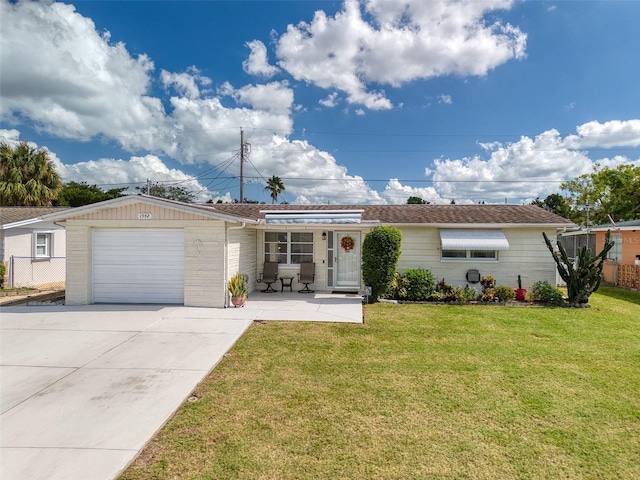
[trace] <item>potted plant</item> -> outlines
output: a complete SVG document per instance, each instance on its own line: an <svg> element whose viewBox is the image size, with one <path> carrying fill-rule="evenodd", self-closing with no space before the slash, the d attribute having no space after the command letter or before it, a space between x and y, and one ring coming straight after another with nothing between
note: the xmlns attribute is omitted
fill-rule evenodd
<svg viewBox="0 0 640 480"><path fill-rule="evenodd" d="M247 276L240 273L238 273L229 280L228 289L231 295L231 299L232 303L236 308L241 307L245 304L247 299L247 295L249 291L249 286L247 282Z"/></svg>
<svg viewBox="0 0 640 480"><path fill-rule="evenodd" d="M521 276L519 274L518 276L518 287L519 288L515 289L516 299L517 301L524 302L526 297L526 289L522 288Z"/></svg>

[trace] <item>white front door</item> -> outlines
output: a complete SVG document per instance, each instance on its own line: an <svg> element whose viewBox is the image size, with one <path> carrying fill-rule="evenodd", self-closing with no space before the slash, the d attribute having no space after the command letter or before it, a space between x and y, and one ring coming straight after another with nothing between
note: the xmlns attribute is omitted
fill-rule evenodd
<svg viewBox="0 0 640 480"><path fill-rule="evenodd" d="M360 232L336 232L335 251L335 287L343 287L360 288L360 272L361 266L360 249L361 245L360 238Z"/></svg>

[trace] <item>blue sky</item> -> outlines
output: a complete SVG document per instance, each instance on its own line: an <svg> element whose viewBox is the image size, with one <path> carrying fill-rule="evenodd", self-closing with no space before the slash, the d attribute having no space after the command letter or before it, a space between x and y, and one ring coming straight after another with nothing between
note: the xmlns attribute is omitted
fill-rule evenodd
<svg viewBox="0 0 640 480"><path fill-rule="evenodd" d="M147 179L190 188L201 199L239 199L239 148L241 127L251 150L245 168L245 197L270 203L264 179L277 174L287 187L282 199L292 203L404 203L413 194L435 203L505 202L521 203L559 191L560 182L591 171L595 163L611 168L624 163L640 164L640 2L634 1L387 0L307 1L149 1L1 2L0 140L10 143L25 140L49 150L64 180L84 181L107 188L143 185Z"/></svg>

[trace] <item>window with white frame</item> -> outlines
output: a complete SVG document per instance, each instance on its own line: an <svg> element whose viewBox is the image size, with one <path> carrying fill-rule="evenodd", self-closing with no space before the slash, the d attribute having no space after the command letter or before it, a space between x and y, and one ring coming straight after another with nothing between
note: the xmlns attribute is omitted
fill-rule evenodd
<svg viewBox="0 0 640 480"><path fill-rule="evenodd" d="M313 262L313 232L265 232L264 251L264 262L276 262L280 264L298 264L308 262Z"/></svg>
<svg viewBox="0 0 640 480"><path fill-rule="evenodd" d="M614 246L611 248L607 254L607 259L611 261L618 262L622 259L622 235L618 233L610 234L610 240L614 242Z"/></svg>
<svg viewBox="0 0 640 480"><path fill-rule="evenodd" d="M498 260L498 254L497 250L444 250L443 248L441 256L442 259L451 260L458 260L456 259L464 260L468 259L479 260Z"/></svg>
<svg viewBox="0 0 640 480"><path fill-rule="evenodd" d="M34 251L35 257L52 257L52 234L43 232L36 232L34 235Z"/></svg>

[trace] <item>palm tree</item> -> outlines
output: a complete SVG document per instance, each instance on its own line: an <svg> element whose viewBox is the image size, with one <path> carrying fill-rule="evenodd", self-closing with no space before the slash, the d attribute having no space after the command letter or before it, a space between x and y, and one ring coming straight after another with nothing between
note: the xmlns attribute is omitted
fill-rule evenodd
<svg viewBox="0 0 640 480"><path fill-rule="evenodd" d="M265 190L269 191L272 199L272 205L277 201L277 197L285 191L285 187L280 177L274 175L268 180L266 185Z"/></svg>
<svg viewBox="0 0 640 480"><path fill-rule="evenodd" d="M22 142L14 148L6 143L0 143L0 203L4 206L51 206L53 201L56 200L63 187L61 180L46 150L33 148L26 142Z"/></svg>

